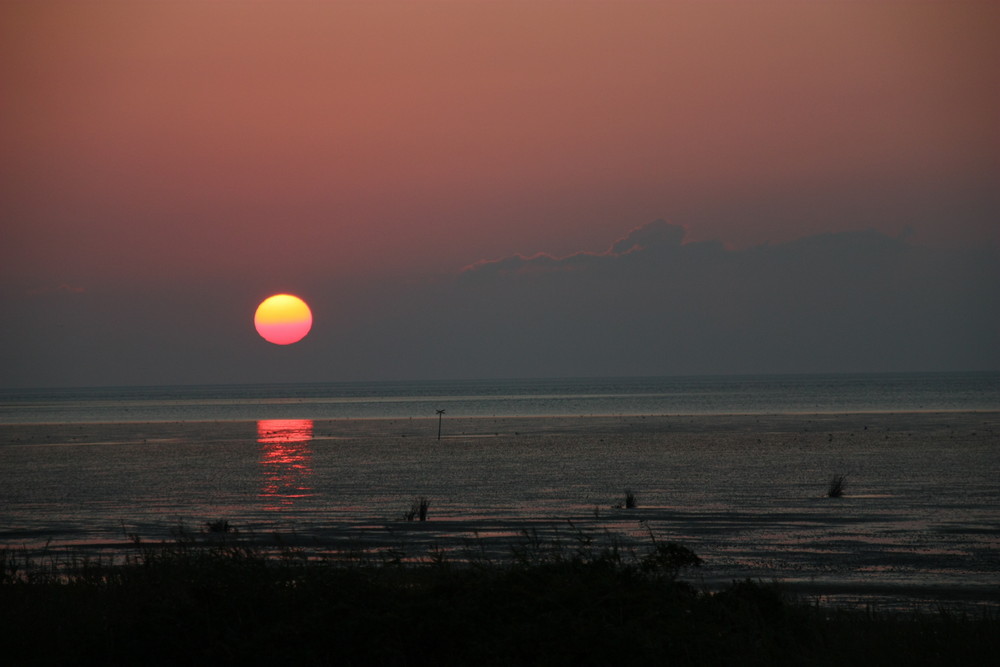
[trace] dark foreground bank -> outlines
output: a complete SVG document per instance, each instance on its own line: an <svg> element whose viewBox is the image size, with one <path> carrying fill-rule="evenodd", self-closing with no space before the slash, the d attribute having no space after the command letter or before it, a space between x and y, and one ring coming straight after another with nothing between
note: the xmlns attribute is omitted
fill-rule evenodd
<svg viewBox="0 0 1000 667"><path fill-rule="evenodd" d="M391 552L317 560L291 549L267 553L235 537L207 535L154 546L139 543L125 563L27 561L16 551L0 551L0 640L6 665L60 664L535 665L757 664L762 665L899 665L987 664L1000 648L1000 616L989 612L976 615L931 614L888 615L827 609L788 601L777 586L748 581L736 582L716 593L699 590L678 577L700 560L690 550L676 544L652 542L645 550L597 549L585 543L559 548L528 542L513 550L509 559L431 557L422 563L406 563Z"/></svg>

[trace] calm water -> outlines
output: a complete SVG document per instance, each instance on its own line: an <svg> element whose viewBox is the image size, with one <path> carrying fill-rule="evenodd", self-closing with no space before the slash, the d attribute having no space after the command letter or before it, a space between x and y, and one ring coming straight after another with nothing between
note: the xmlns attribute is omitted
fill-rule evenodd
<svg viewBox="0 0 1000 667"><path fill-rule="evenodd" d="M649 535L685 542L706 559L705 580L724 581L745 576L779 579L850 595L853 590L895 599L916 588L925 599L955 596L985 603L1000 603L1000 374L943 374L929 375L573 380L67 390L4 392L0 418L0 546L120 550L133 532L148 540L168 539L180 523L196 531L208 521L224 518L246 532L314 548L467 548L471 542L500 552L525 531L572 543L580 530L593 537L648 543ZM429 499L431 520L423 524L401 519L416 497ZM848 474L848 496L834 501L823 494L832 474ZM637 510L616 509L628 488L640 498ZM444 409L443 439L437 440L437 409Z"/></svg>
<svg viewBox="0 0 1000 667"><path fill-rule="evenodd" d="M991 410L1000 408L1000 373L935 373L927 374L857 374L849 375L558 379L359 383L26 390L0 390L0 423L42 423L312 419L414 418L436 415L438 408L457 416L658 415L679 414L772 414L834 412L886 412Z"/></svg>

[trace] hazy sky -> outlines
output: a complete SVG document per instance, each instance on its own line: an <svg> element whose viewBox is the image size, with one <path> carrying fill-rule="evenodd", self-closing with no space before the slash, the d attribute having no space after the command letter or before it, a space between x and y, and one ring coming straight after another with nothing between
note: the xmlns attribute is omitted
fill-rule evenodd
<svg viewBox="0 0 1000 667"><path fill-rule="evenodd" d="M104 2L31 0L0 6L0 386L85 385L572 375L1000 369L1000 2L526 2ZM253 329L253 310L262 298L286 290L311 303L316 324L307 339L286 349L265 343Z"/></svg>

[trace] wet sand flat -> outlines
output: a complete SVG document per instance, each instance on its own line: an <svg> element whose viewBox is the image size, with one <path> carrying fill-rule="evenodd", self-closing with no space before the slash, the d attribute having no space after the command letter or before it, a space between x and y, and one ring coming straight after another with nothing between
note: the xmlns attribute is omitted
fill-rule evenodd
<svg viewBox="0 0 1000 667"><path fill-rule="evenodd" d="M437 419L313 421L310 441L298 444L299 467L270 467L269 445L259 441L262 427L254 422L226 422L0 425L0 451L6 484L2 544L13 547L49 539L82 548L126 548L122 533L131 529L148 539L169 538L169 527L224 516L254 539L302 546L323 553L394 550L418 560L432 550L500 559L528 544L570 549L584 543L642 550L655 540L681 542L704 558L704 566L690 575L710 586L742 578L782 581L795 590L839 603L876 600L895 605L958 601L971 604L1000 604L1000 500L995 480L1000 478L1000 412L961 413L640 416L529 418L445 418L437 440ZM58 485L74 460L79 464L80 492L66 491L63 501L41 497ZM404 521L403 514L417 496L430 502L429 521ZM848 475L844 498L826 498L826 484L836 474ZM32 494L16 483L17 471L34 476L43 491ZM635 509L619 508L628 490L638 498ZM86 502L98 479L103 489ZM213 477L204 470L222 466L226 469Z"/></svg>

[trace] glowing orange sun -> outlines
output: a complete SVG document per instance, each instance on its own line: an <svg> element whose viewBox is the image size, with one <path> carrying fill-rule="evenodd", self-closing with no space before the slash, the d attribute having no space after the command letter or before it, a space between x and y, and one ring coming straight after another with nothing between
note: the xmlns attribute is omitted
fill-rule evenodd
<svg viewBox="0 0 1000 667"><path fill-rule="evenodd" d="M286 345L298 342L307 335L311 328L313 319L312 314L307 304L301 298L288 294L277 294L262 301L255 312L254 323L257 331L266 341L279 345Z"/></svg>

